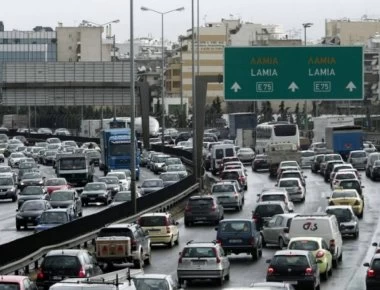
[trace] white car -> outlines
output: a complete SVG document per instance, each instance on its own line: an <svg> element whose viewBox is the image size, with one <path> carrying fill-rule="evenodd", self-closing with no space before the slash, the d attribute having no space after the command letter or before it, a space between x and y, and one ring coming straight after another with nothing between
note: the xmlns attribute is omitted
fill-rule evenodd
<svg viewBox="0 0 380 290"><path fill-rule="evenodd" d="M307 167L311 167L312 164L316 154L314 151L310 150L305 150L301 151L301 166L302 168Z"/></svg>
<svg viewBox="0 0 380 290"><path fill-rule="evenodd" d="M125 173L126 172L118 171L112 171L108 173L107 176L115 176L117 177L122 188L122 190L130 190L130 179L128 179Z"/></svg>
<svg viewBox="0 0 380 290"><path fill-rule="evenodd" d="M19 163L21 159L25 158L25 155L23 153L19 152L14 152L13 154L12 152L8 159L8 165L12 167L12 168L17 167L18 167Z"/></svg>
<svg viewBox="0 0 380 290"><path fill-rule="evenodd" d="M350 179L357 179L360 181L356 173L352 170L348 171L349 170L340 170L335 174L334 178L331 182L331 188L333 188L333 189L338 185L341 180Z"/></svg>
<svg viewBox="0 0 380 290"><path fill-rule="evenodd" d="M287 191L290 197L291 201L296 201L294 200L302 201L302 203L305 199L305 195L306 191L304 186L302 184L301 180L298 178L283 178L278 181L277 186L281 188L285 188Z"/></svg>

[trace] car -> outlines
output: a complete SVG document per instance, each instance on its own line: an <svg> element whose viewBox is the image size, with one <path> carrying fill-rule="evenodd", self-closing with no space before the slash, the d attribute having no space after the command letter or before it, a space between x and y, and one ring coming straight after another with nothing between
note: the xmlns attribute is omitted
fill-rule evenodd
<svg viewBox="0 0 380 290"><path fill-rule="evenodd" d="M375 152L377 152L377 149L375 145L370 141L363 141L363 150L368 154Z"/></svg>
<svg viewBox="0 0 380 290"><path fill-rule="evenodd" d="M0 143L0 153L4 155L5 152L8 144L6 143Z"/></svg>
<svg viewBox="0 0 380 290"><path fill-rule="evenodd" d="M223 249L217 242L203 242L189 241L184 247L179 256L177 270L177 275L179 284L182 285L185 281L190 282L196 279L210 279L214 281L219 285L222 285L224 280L228 281L230 278L230 264L229 260L225 254Z"/></svg>
<svg viewBox="0 0 380 290"><path fill-rule="evenodd" d="M151 166L152 162L152 158L156 155L159 155L163 153L152 151L150 151L149 154L146 166L148 169L152 170Z"/></svg>
<svg viewBox="0 0 380 290"><path fill-rule="evenodd" d="M26 157L23 153L17 152L13 152L15 153L11 153L8 159L8 166L9 166L13 168L17 168L21 159Z"/></svg>
<svg viewBox="0 0 380 290"><path fill-rule="evenodd" d="M47 138L46 141L48 144L60 144L61 146L61 142L62 143L60 139L55 137L50 137L52 138Z"/></svg>
<svg viewBox="0 0 380 290"><path fill-rule="evenodd" d="M252 171L256 172L259 170L267 170L269 169L269 165L268 161L267 156L266 154L257 154L252 162Z"/></svg>
<svg viewBox="0 0 380 290"><path fill-rule="evenodd" d="M111 171L107 173L106 177L117 177L118 181L120 185L120 189L118 190L129 190L130 188L130 182L131 182L130 178L127 178L127 175L122 171ZM115 194L117 193L116 191Z"/></svg>
<svg viewBox="0 0 380 290"><path fill-rule="evenodd" d="M309 150L305 150L301 151L301 168L304 168L311 167L316 154L315 151Z"/></svg>
<svg viewBox="0 0 380 290"><path fill-rule="evenodd" d="M278 180L277 186L280 188L285 188L287 191L291 199L291 201L299 201L304 202L305 200L306 194L306 190L304 186L303 187L302 182L299 178L295 178L293 177L291 178L282 178Z"/></svg>
<svg viewBox="0 0 380 290"><path fill-rule="evenodd" d="M8 158L10 155L11 154L17 152L17 148L23 144L18 143L14 144L7 143L6 145L8 146L4 149L4 157ZM9 163L8 161L8 165L10 165Z"/></svg>
<svg viewBox="0 0 380 290"><path fill-rule="evenodd" d="M55 249L47 252L42 261L40 266L37 271L36 276L36 283L39 288L47 289L54 284L67 278L88 278L102 274L102 270L99 266L95 256L91 254L88 250L82 249Z"/></svg>
<svg viewBox="0 0 380 290"><path fill-rule="evenodd" d="M81 197L81 201L83 206L88 206L89 203L95 203L100 202L104 204L104 205L108 205L111 201L112 199L111 194L107 188L107 184L104 182L91 182L86 184L80 196Z"/></svg>
<svg viewBox="0 0 380 290"><path fill-rule="evenodd" d="M34 233L36 233L67 223L73 220L73 217L69 210L65 208L52 208L42 212L39 218L36 226L34 230Z"/></svg>
<svg viewBox="0 0 380 290"><path fill-rule="evenodd" d="M301 171L295 170L284 170L286 171L282 171L278 177L277 176L278 180L279 180L283 178L296 178L300 179L301 182L304 187L306 187L306 180L307 176L304 176Z"/></svg>
<svg viewBox="0 0 380 290"><path fill-rule="evenodd" d="M318 154L320 152L325 152L327 149L327 144L324 142L314 142L309 146L308 150L316 152Z"/></svg>
<svg viewBox="0 0 380 290"><path fill-rule="evenodd" d="M68 189L66 190L57 190L51 193L50 196L49 200L53 208L67 208L72 216L75 218L77 217L81 217L83 213L81 200L77 192L73 189Z"/></svg>
<svg viewBox="0 0 380 290"><path fill-rule="evenodd" d="M164 187L166 187L174 184L180 181L181 179L180 175L176 172L164 172L160 174L159 178L163 180Z"/></svg>
<svg viewBox="0 0 380 290"><path fill-rule="evenodd" d="M0 176L11 176L16 182L17 177L16 172L9 166L4 165L0 165Z"/></svg>
<svg viewBox="0 0 380 290"><path fill-rule="evenodd" d="M325 154L324 153L323 158L320 162L320 174L323 176L325 176L325 172L326 166L328 161L336 160L337 161L342 161L343 163L343 160L340 154L330 153L329 154Z"/></svg>
<svg viewBox="0 0 380 290"><path fill-rule="evenodd" d="M165 164L163 166L163 171L167 171L167 167L170 165L181 165L183 164L180 158L174 157L170 157L165 160Z"/></svg>
<svg viewBox="0 0 380 290"><path fill-rule="evenodd" d="M312 253L316 260L318 264L320 274L323 280L328 280L328 277L332 275L333 270L332 261L332 256L329 250L328 246L326 242L323 238L319 237L295 237L297 238L292 238L289 242L288 246L288 250L303 250L312 252Z"/></svg>
<svg viewBox="0 0 380 290"><path fill-rule="evenodd" d="M19 184L18 186L21 191L26 187L33 186L38 186L42 187L44 183L44 178L38 170L37 172L35 168L30 168L28 172L25 172L19 182Z"/></svg>
<svg viewBox="0 0 380 290"><path fill-rule="evenodd" d="M325 210L326 213L335 215L339 224L339 228L342 235L353 235L355 239L359 237L359 222L357 217L354 213L351 206L345 205L340 205L338 206L327 206Z"/></svg>
<svg viewBox="0 0 380 290"><path fill-rule="evenodd" d="M353 169L353 168L352 164L346 163L342 163L344 164L337 163L339 164L334 164L333 168L330 174L330 179L329 177L330 183L334 178L336 173L341 170L348 169Z"/></svg>
<svg viewBox="0 0 380 290"><path fill-rule="evenodd" d="M255 290L253 289L262 290L268 290L268 288L272 290L295 290L295 288L291 284L283 282L255 282L251 284L249 288L246 288L246 290ZM229 289L228 287L226 290Z"/></svg>
<svg viewBox="0 0 380 290"><path fill-rule="evenodd" d="M31 186L33 185L25 187L19 192L18 197L18 208L20 208L25 201L32 200L47 200L48 198L46 190L43 187L39 186Z"/></svg>
<svg viewBox="0 0 380 290"><path fill-rule="evenodd" d="M266 221L269 221L274 215L288 213L288 210L284 202L278 201L263 201L265 202L260 202L256 203L254 210L252 212L252 218L256 223L257 227L261 230L263 227Z"/></svg>
<svg viewBox="0 0 380 290"><path fill-rule="evenodd" d="M50 128L40 128L37 130L37 134L50 135L52 135L53 132L52 131Z"/></svg>
<svg viewBox="0 0 380 290"><path fill-rule="evenodd" d="M0 278L0 289L8 290L36 290L38 289L34 281L32 281L30 277L26 276L18 275L1 275Z"/></svg>
<svg viewBox="0 0 380 290"><path fill-rule="evenodd" d="M151 171L157 174L164 171L165 161L171 156L164 154L157 154L159 155L155 155L152 157L150 167Z"/></svg>
<svg viewBox="0 0 380 290"><path fill-rule="evenodd" d="M131 191L119 191L114 197L109 205L110 206L115 206L125 202L131 201L132 199L131 195ZM136 189L136 198L139 198L140 196L139 192Z"/></svg>
<svg viewBox="0 0 380 290"><path fill-rule="evenodd" d="M375 160L373 163L373 164L369 170L369 177L374 181L378 180L380 176L380 160Z"/></svg>
<svg viewBox="0 0 380 290"><path fill-rule="evenodd" d="M244 148L240 148L237 152L237 156L242 163L251 163L255 158L255 153L253 149L248 147L242 147Z"/></svg>
<svg viewBox="0 0 380 290"><path fill-rule="evenodd" d="M177 146L179 142L182 141L187 141L190 137L191 139L192 133L190 132L180 132L176 138L175 139L175 143Z"/></svg>
<svg viewBox="0 0 380 290"><path fill-rule="evenodd" d="M28 146L29 144L29 143L26 137L22 135L17 135L15 136L11 139L16 139L20 141L25 145Z"/></svg>
<svg viewBox="0 0 380 290"><path fill-rule="evenodd" d="M185 227L189 227L195 223L200 222L204 223L206 222L211 223L217 225L220 220L224 219L224 210L222 205L218 201L216 197L211 195L196 195L190 197L187 202L185 207L184 220Z"/></svg>
<svg viewBox="0 0 380 290"><path fill-rule="evenodd" d="M221 181L223 182L218 182L212 185L211 188L211 194L217 198L219 203L224 207L222 208L233 208L237 210L237 211L241 211L244 204L244 196L239 189L235 184L229 181Z"/></svg>
<svg viewBox="0 0 380 290"><path fill-rule="evenodd" d="M20 230L22 226L26 229L27 229L29 225L34 226L36 226L38 222L38 219L42 213L43 212L47 210L51 209L51 207L50 202L44 199L37 199L35 200L27 200L23 202L19 209L15 210L17 211L16 218L16 230Z"/></svg>
<svg viewBox="0 0 380 290"><path fill-rule="evenodd" d="M58 128L54 131L53 135L62 136L71 136L71 134L69 130L65 128Z"/></svg>
<svg viewBox="0 0 380 290"><path fill-rule="evenodd" d="M363 192L363 190L362 190L364 187L356 177L355 179L351 179L341 180L335 185L336 189L355 189L359 194L362 199L364 199Z"/></svg>
<svg viewBox="0 0 380 290"><path fill-rule="evenodd" d="M41 164L48 166L46 165L50 165L53 166L55 162L56 158L57 152L56 150L46 150L42 156L41 160L42 160Z"/></svg>
<svg viewBox="0 0 380 290"><path fill-rule="evenodd" d="M330 196L327 197L329 206L330 205L350 205L352 208L354 212L359 218L363 217L364 206L364 202L355 189L335 189Z"/></svg>
<svg viewBox="0 0 380 290"><path fill-rule="evenodd" d="M2 176L0 174L0 200L9 199L11 199L13 203L14 202L17 200L17 188L16 184L14 180L10 175L6 175Z"/></svg>
<svg viewBox="0 0 380 290"><path fill-rule="evenodd" d="M148 231L150 236L151 244L165 244L170 248L174 246L179 244L179 235L178 222L174 219L170 213L167 212L163 213L147 213L142 215L138 218L137 223L141 226L143 230Z"/></svg>
<svg viewBox="0 0 380 290"><path fill-rule="evenodd" d="M289 212L293 212L294 210L294 205L291 201L290 197L287 191L281 191L277 190L276 192L276 188L272 191L268 191L258 194L258 202L263 201L281 201L285 203Z"/></svg>
<svg viewBox="0 0 380 290"><path fill-rule="evenodd" d="M287 167L297 167L293 169L295 169L301 171L302 171L300 166L298 162L294 160L287 160L289 161L284 161L280 162L280 163L277 170L277 176L281 173L282 169L282 168Z"/></svg>
<svg viewBox="0 0 380 290"><path fill-rule="evenodd" d="M37 154L36 159L37 163L42 164L42 160L44 155L47 150L48 149L44 148L40 150L39 150Z"/></svg>
<svg viewBox="0 0 380 290"><path fill-rule="evenodd" d="M68 183L65 178L49 178L45 180L45 187L46 191L50 194L54 191L57 190L61 190L70 189L71 187Z"/></svg>
<svg viewBox="0 0 380 290"><path fill-rule="evenodd" d="M318 264L316 264L321 262L318 262L310 251L298 250L280 250L275 253L272 259L266 260L269 264L267 271L266 280L269 282L286 282L296 286L303 290L312 289L312 290L320 288L320 274Z"/></svg>
<svg viewBox="0 0 380 290"><path fill-rule="evenodd" d="M188 175L188 173L185 166L182 164L171 164L166 167L166 172L174 172L178 173L181 179L186 178Z"/></svg>
<svg viewBox="0 0 380 290"><path fill-rule="evenodd" d="M341 170L337 172L336 173L333 180L331 180L331 188L334 189L338 185L341 180L345 180L358 179L359 182L360 180L355 172L351 171L343 170ZM356 168L355 171L357 172Z"/></svg>
<svg viewBox="0 0 380 290"><path fill-rule="evenodd" d="M145 273L143 274L138 274L133 276L132 279L136 289L154 289L175 290L179 289L176 287L178 286L176 281L174 281L171 275L163 274L149 274Z"/></svg>
<svg viewBox="0 0 380 290"><path fill-rule="evenodd" d="M162 179L157 178L155 179L145 179L139 187L140 191L140 193L142 196L153 193L154 192L160 190L164 188L164 184Z"/></svg>
<svg viewBox="0 0 380 290"><path fill-rule="evenodd" d="M233 179L237 180L242 188L244 188L244 190L248 190L247 174L246 174L244 169L230 169L228 170L224 170L220 173L220 177L219 175L221 181L227 179Z"/></svg>
<svg viewBox="0 0 380 290"><path fill-rule="evenodd" d="M225 219L219 222L219 225L215 229L217 232L216 236L216 240L222 247L226 255L236 254L236 255L244 253L252 257L253 260L258 260L262 255L262 239L260 233L257 229L256 224L253 220L249 219Z"/></svg>
<svg viewBox="0 0 380 290"><path fill-rule="evenodd" d="M19 181L23 178L23 174L27 172L34 172L38 171L38 165L34 162L24 162L24 159L22 159L19 164L19 167L17 179Z"/></svg>
<svg viewBox="0 0 380 290"><path fill-rule="evenodd" d="M52 151L57 151L57 152L63 149L62 148L62 147L60 143L48 143L48 145L46 147L47 150Z"/></svg>
<svg viewBox="0 0 380 290"><path fill-rule="evenodd" d="M140 156L140 165L141 167L145 167L146 166L148 162L149 156L150 151L144 150L143 150Z"/></svg>
<svg viewBox="0 0 380 290"><path fill-rule="evenodd" d="M261 231L262 241L264 247L269 244L273 244L277 246L282 249L288 245L289 241L289 237L288 232L284 229L289 229L292 219L298 214L294 213L287 213L283 214L277 214L272 217L269 221L265 222L263 226Z"/></svg>
<svg viewBox="0 0 380 290"><path fill-rule="evenodd" d="M369 264L368 262L367 262L362 265L366 267L367 267L365 282L367 290L375 290L379 289L380 285L380 274L379 276L380 268L380 254L376 253L372 258Z"/></svg>
<svg viewBox="0 0 380 290"><path fill-rule="evenodd" d="M365 169L367 161L367 154L365 150L354 150L350 152L348 157L347 162L351 164L354 168L366 170Z"/></svg>
<svg viewBox="0 0 380 290"><path fill-rule="evenodd" d="M330 160L325 163L324 177L324 181L327 182L331 181L330 180L330 176L332 171L334 167L335 166L339 164L344 164L344 161L340 160Z"/></svg>

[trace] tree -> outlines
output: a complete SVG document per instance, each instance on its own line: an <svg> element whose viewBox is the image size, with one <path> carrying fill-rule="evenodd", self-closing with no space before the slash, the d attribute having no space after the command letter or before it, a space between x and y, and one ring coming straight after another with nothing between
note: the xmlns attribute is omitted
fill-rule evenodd
<svg viewBox="0 0 380 290"><path fill-rule="evenodd" d="M279 110L278 112L279 116L277 120L280 121L288 121L288 109L289 111L290 107L285 107L285 105L284 101L281 101L280 105L279 106Z"/></svg>
<svg viewBox="0 0 380 290"><path fill-rule="evenodd" d="M273 110L269 101L265 101L267 102L262 102L262 106L259 115L260 113L258 120L259 123L268 122L273 120Z"/></svg>
<svg viewBox="0 0 380 290"><path fill-rule="evenodd" d="M302 120L302 119L299 107L299 103L297 102L294 113L296 119L295 120L295 121L299 128L301 128Z"/></svg>

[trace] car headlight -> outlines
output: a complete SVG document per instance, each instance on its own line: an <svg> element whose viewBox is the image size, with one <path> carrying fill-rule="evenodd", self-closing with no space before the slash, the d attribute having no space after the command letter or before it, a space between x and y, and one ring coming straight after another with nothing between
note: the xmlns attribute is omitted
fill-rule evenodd
<svg viewBox="0 0 380 290"><path fill-rule="evenodd" d="M24 182L20 182L20 185L24 185Z"/></svg>
<svg viewBox="0 0 380 290"><path fill-rule="evenodd" d="M17 214L16 217L16 219L22 219L23 217L19 214Z"/></svg>

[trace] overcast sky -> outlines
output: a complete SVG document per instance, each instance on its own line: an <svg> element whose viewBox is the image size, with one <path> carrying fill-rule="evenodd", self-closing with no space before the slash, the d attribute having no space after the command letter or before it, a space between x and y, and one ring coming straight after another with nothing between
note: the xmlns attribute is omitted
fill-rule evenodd
<svg viewBox="0 0 380 290"><path fill-rule="evenodd" d="M218 22L223 18L239 18L243 21L264 24L277 24L282 25L286 33L294 35L298 29L299 37L303 37L302 23L309 22L315 24L307 30L308 39L318 39L324 36L325 19L340 19L345 17L353 19L360 19L364 14L369 18L380 18L380 0L228 0L199 0L200 4L199 20L202 27L205 22ZM64 26L77 26L83 19L102 24L120 18L120 23L112 24L112 31L116 36L117 42L122 42L129 39L130 19L130 0L11 0L1 0L0 21L4 22L5 30L31 30L36 26L48 26L55 28L58 22L62 22ZM191 0L134 0L134 31L135 37L141 37L152 36L156 38L161 38L161 15L148 11L141 11L140 7L145 6L163 12L184 6L185 10L181 12L174 12L167 14L164 18L166 39L177 40L179 34L186 34L187 29L191 28ZM194 0L195 6L198 1Z"/></svg>

